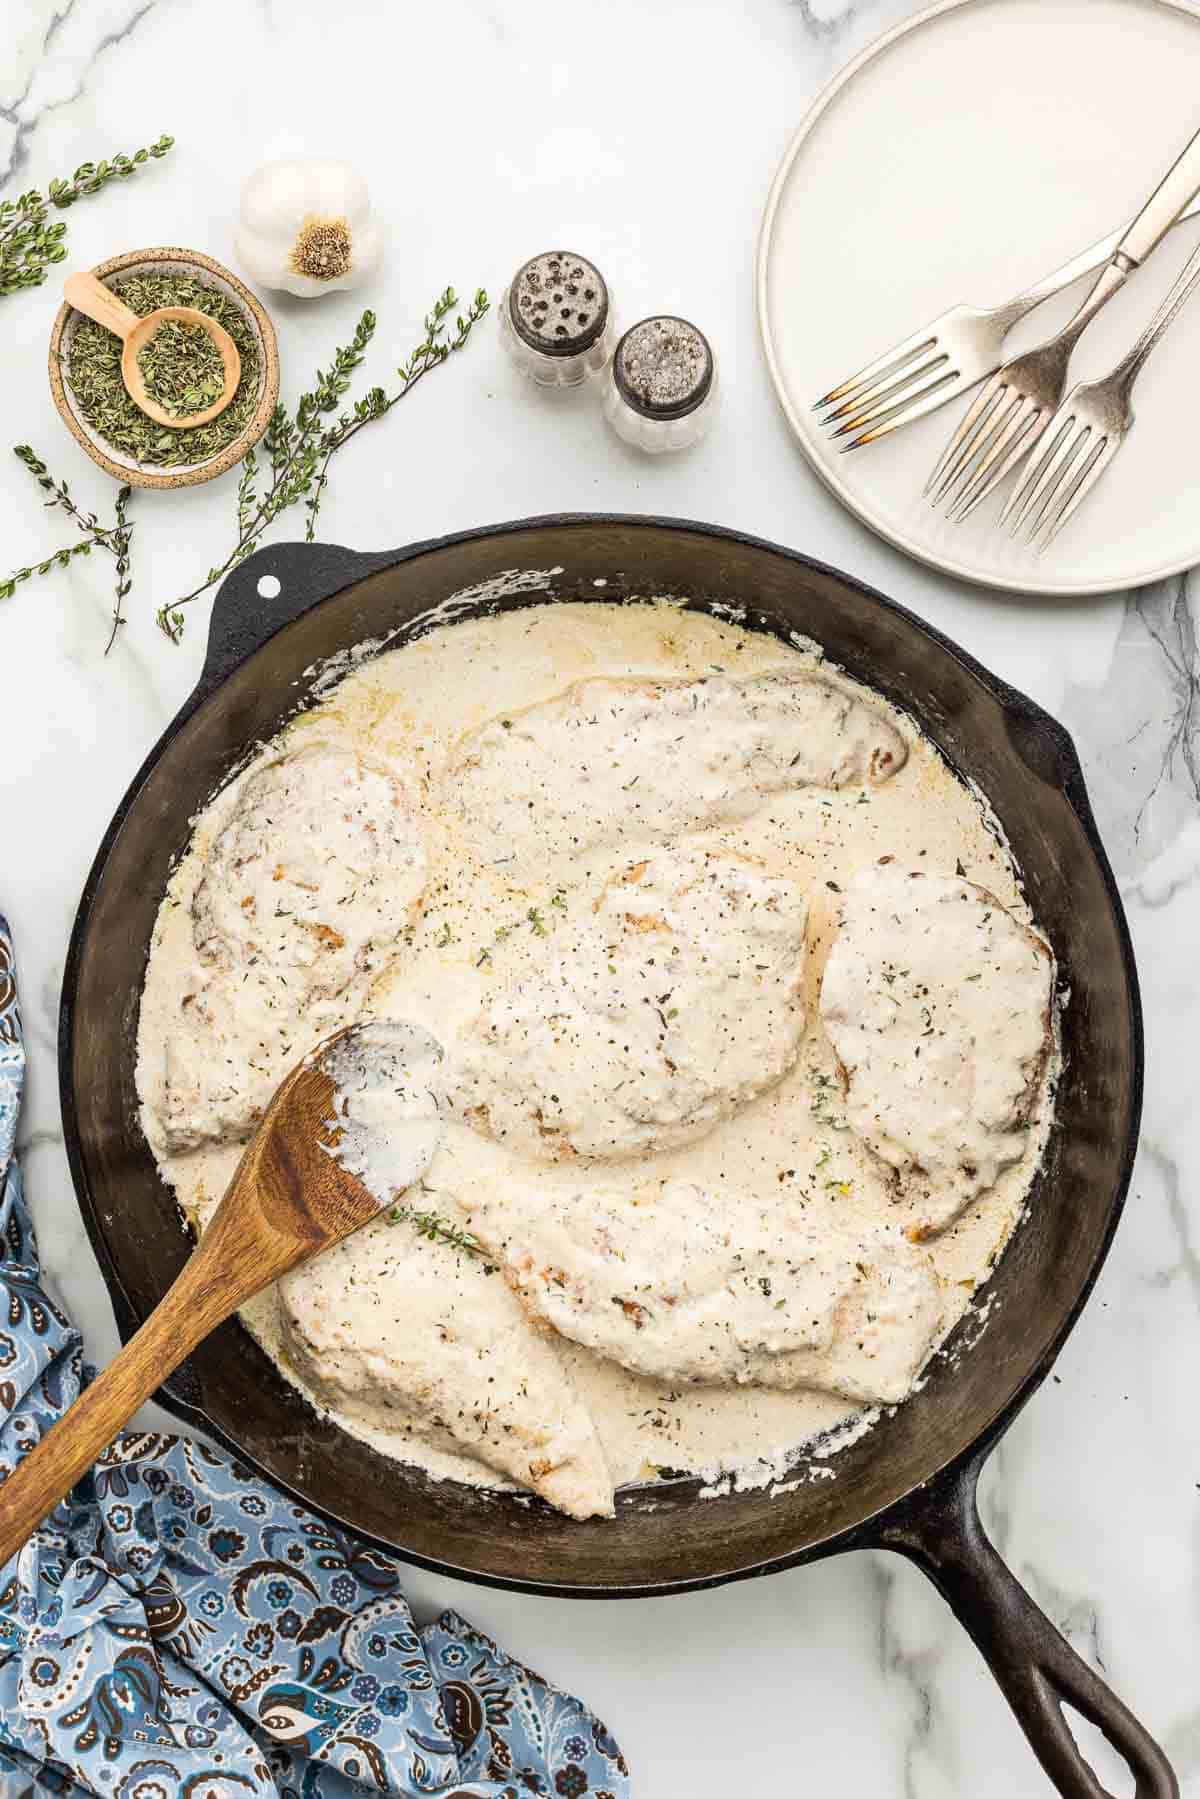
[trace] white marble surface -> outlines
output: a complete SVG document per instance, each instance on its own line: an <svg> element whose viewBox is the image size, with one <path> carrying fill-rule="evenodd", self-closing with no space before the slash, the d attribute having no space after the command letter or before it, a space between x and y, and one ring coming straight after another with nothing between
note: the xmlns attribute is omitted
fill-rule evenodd
<svg viewBox="0 0 1200 1799"><path fill-rule="evenodd" d="M1200 1009L1194 930L1200 893L1200 675L1196 589L1188 583L1081 604L1025 603L956 588L898 557L834 507L792 445L768 384L755 335L750 271L759 210L776 161L808 98L869 37L913 9L905 0L583 0L566 10L467 0L450 10L339 0L8 0L0 65L0 188L9 193L170 129L179 142L171 162L70 212L71 264L156 242L184 242L229 258L239 178L264 155L293 149L343 154L369 169L389 236L388 266L367 297L380 316L373 370L408 347L427 300L448 280L498 293L518 260L552 240L574 242L610 270L623 316L681 309L708 329L723 363L724 413L714 437L688 458L641 460L608 437L597 407L532 393L502 364L493 328L342 461L325 511L324 535L365 549L539 510L609 508L706 517L791 543L873 582L933 621L1064 719L1077 738L1137 939L1147 1012L1149 1059L1144 1139L1129 1209L1097 1292L1050 1381L1008 1435L985 1480L986 1520L1014 1568L1083 1654L1097 1661L1174 1755L1186 1794L1200 1795L1200 1454L1195 1386L1200 1357L1200 1119L1194 1073ZM419 1608L450 1600L595 1704L625 1743L643 1799L833 1792L883 1799L1030 1799L1050 1791L975 1651L921 1576L889 1557L859 1555L765 1581L668 1601L599 1606L527 1599L412 1575ZM57 1287L102 1362L117 1344L107 1299L78 1220L62 1147L53 1060L61 961L81 883L106 820L145 751L191 688L204 650L201 607L177 650L156 632L153 611L211 562L230 534L229 481L175 496L141 496L132 619L107 661L108 572L95 557L0 606L5 741L0 902L15 926L33 1063L22 1139L43 1252ZM3 301L1 447L28 438L88 503L109 503L106 480L71 443L49 404L43 357L55 296L52 287ZM275 306L290 395L353 321L354 296ZM16 567L64 539L22 469L0 455L0 563Z"/></svg>

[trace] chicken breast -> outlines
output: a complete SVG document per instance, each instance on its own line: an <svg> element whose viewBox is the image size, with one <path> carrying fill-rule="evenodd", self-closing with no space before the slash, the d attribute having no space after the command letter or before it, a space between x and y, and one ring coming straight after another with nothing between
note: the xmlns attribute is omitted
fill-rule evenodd
<svg viewBox="0 0 1200 1799"><path fill-rule="evenodd" d="M895 865L889 859L858 874L843 896L839 927L823 974L820 1013L845 1074L847 1122L872 1151L897 1172L898 1184L914 1208L910 1233L918 1238L942 1229L1022 1156L1051 1041L1054 963L1047 945L979 885Z"/></svg>
<svg viewBox="0 0 1200 1799"><path fill-rule="evenodd" d="M633 866L605 888L584 920L568 919L535 945L525 971L502 990L461 1034L453 1054L450 1101L461 1117L518 1152L555 1160L567 1157L624 1158L696 1138L779 1081L793 1062L803 1033L806 899L795 883L767 875L755 862L732 854L671 852Z"/></svg>
<svg viewBox="0 0 1200 1799"><path fill-rule="evenodd" d="M809 1219L801 1207L671 1179L627 1189L592 1184L533 1201L518 1181L483 1183L455 1197L469 1228L501 1262L527 1309L562 1335L637 1373L663 1381L821 1388L862 1403L899 1401L906 1397L938 1334L943 1313L939 1283L929 1258L895 1233L860 1233Z"/></svg>
<svg viewBox="0 0 1200 1799"><path fill-rule="evenodd" d="M536 1330L507 1284L491 1264L419 1235L413 1224L383 1219L285 1277L278 1289L282 1345L287 1358L312 1391L331 1406L437 1445L466 1452L574 1518L613 1515L613 1484L592 1419L562 1369L552 1343Z"/></svg>
<svg viewBox="0 0 1200 1799"><path fill-rule="evenodd" d="M164 1148L178 1152L208 1141L239 1140L249 1135L283 1074L329 1031L346 1022L414 915L424 887L426 859L418 822L397 774L346 749L313 742L252 772L235 791L227 817L212 843L192 902L193 965L180 997L179 1028L168 1037L156 1118Z"/></svg>
<svg viewBox="0 0 1200 1799"><path fill-rule="evenodd" d="M905 764L905 741L881 713L828 682L807 674L779 671L738 679L722 674L695 680L593 679L576 682L556 698L490 721L463 736L449 762L440 797L461 816L465 837L482 861L503 863L514 880L533 875L562 858L576 858L603 844L648 846L752 815L772 794L804 787L839 788L885 781Z"/></svg>

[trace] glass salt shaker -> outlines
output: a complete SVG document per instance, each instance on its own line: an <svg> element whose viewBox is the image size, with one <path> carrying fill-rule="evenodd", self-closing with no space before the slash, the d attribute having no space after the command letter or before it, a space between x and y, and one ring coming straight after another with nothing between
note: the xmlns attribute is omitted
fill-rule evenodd
<svg viewBox="0 0 1200 1799"><path fill-rule="evenodd" d="M617 345L605 386L604 411L610 425L625 442L651 454L689 448L704 436L712 423L717 404L716 364L708 340L698 328L684 319L664 315L644 319L625 332Z"/></svg>
<svg viewBox="0 0 1200 1799"><path fill-rule="evenodd" d="M502 299L499 317L501 336L506 350L521 372L542 387L575 387L604 369L611 353L615 333L611 301L608 286L592 262L566 251L547 251L530 259L518 271Z"/></svg>

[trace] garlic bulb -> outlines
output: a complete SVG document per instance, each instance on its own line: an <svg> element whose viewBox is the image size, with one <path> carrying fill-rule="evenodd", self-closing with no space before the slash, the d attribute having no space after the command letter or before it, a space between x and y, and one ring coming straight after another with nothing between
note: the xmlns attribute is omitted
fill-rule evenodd
<svg viewBox="0 0 1200 1799"><path fill-rule="evenodd" d="M314 159L288 159L263 164L247 179L242 191L236 247L240 262L259 284L306 297L358 285L373 271L380 257L383 239L372 217L368 190L362 177L346 163Z"/></svg>

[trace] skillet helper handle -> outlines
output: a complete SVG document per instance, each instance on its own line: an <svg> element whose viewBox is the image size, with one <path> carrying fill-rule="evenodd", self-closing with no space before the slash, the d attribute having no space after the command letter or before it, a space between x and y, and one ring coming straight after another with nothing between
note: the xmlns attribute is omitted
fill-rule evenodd
<svg viewBox="0 0 1200 1799"><path fill-rule="evenodd" d="M213 604L205 662L193 702L213 691L231 671L281 629L295 621L314 606L367 575L404 559L408 552L361 553L339 545L317 542L281 542L259 549L236 566L220 585ZM267 591L259 592L259 583L265 580Z"/></svg>
<svg viewBox="0 0 1200 1799"><path fill-rule="evenodd" d="M882 1544L916 1563L934 1583L982 1653L1042 1765L1064 1799L1113 1799L1081 1754L1061 1707L1066 1702L1096 1726L1134 1774L1136 1799L1179 1799L1179 1783L1161 1748L1105 1682L1083 1661L1023 1588L988 1539L978 1513L976 1491L982 1456L951 1477L941 1491L927 1489L905 1518L884 1530Z"/></svg>

